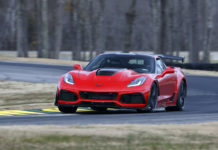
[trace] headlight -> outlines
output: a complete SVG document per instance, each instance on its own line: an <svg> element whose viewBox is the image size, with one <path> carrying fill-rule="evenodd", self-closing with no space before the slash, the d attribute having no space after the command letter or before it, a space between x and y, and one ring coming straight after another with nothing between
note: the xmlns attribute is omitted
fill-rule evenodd
<svg viewBox="0 0 218 150"><path fill-rule="evenodd" d="M143 84L147 78L145 77L140 77L138 78L137 78L129 83L127 86L128 87L139 86Z"/></svg>
<svg viewBox="0 0 218 150"><path fill-rule="evenodd" d="M69 73L67 73L64 78L64 82L68 83L69 84L74 84L74 81L72 75Z"/></svg>

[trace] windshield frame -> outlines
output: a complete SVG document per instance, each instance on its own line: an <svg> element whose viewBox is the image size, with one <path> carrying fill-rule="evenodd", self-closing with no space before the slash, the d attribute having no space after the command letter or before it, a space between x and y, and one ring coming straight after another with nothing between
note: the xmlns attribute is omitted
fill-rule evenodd
<svg viewBox="0 0 218 150"><path fill-rule="evenodd" d="M146 73L155 73L155 58L151 56L147 55L131 54L102 54L98 56L91 60L88 64L84 69L86 71L91 71L96 70L100 68L102 67L100 67L95 69L91 69L91 66L96 63L102 59L102 57L104 58L108 58L112 57L113 58L117 56L118 57L129 57L134 59L134 58L138 59L136 58L141 59L139 58L144 59L150 59L150 61L154 61L150 63L152 64L152 69L147 72ZM144 73L146 72L139 72L133 69L130 70L133 70L139 73ZM129 69L131 68L127 68L125 69ZM111 68L113 68L112 66ZM137 69L136 67L135 69Z"/></svg>

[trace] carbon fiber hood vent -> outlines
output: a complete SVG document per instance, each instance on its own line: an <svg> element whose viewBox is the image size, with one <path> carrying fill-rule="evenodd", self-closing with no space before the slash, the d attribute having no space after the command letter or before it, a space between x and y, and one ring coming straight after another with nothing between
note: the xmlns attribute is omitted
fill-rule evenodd
<svg viewBox="0 0 218 150"><path fill-rule="evenodd" d="M97 69L96 75L98 76L102 75L103 76L111 76L120 71L124 69L113 69L107 68L103 68L98 70Z"/></svg>

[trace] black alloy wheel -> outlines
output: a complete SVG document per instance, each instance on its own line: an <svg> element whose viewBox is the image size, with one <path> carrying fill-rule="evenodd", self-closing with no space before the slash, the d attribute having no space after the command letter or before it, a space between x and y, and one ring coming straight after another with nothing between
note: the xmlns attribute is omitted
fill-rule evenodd
<svg viewBox="0 0 218 150"><path fill-rule="evenodd" d="M153 83L151 87L150 94L147 102L147 106L146 107L141 109L137 109L137 112L140 113L149 112L153 112L156 107L157 103L158 91L157 87L155 83Z"/></svg>
<svg viewBox="0 0 218 150"><path fill-rule="evenodd" d="M186 86L183 80L180 85L180 86L177 98L176 106L171 106L166 108L166 111L182 111L184 110L185 102L186 90Z"/></svg>

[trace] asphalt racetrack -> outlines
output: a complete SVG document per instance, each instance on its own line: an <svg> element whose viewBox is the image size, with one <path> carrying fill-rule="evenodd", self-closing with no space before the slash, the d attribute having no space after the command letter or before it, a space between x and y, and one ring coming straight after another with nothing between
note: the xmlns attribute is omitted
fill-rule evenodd
<svg viewBox="0 0 218 150"><path fill-rule="evenodd" d="M153 113L137 113L133 110L110 110L105 113L100 113L93 111L89 111L79 112L74 114L70 114L52 113L40 115L41 114L35 114L15 116L0 116L0 125L10 125L45 124L65 125L78 124L121 124L125 123L138 124L142 124L146 123L153 124L174 123L178 124L183 123L194 123L214 121L218 121L218 77L214 77L198 76L187 75L188 85L188 97L186 98L185 111L181 112L166 112L162 110L158 110ZM57 83L60 76L73 68L69 66L48 65L24 63L12 62L0 62L0 80L24 81L29 82L52 83Z"/></svg>

